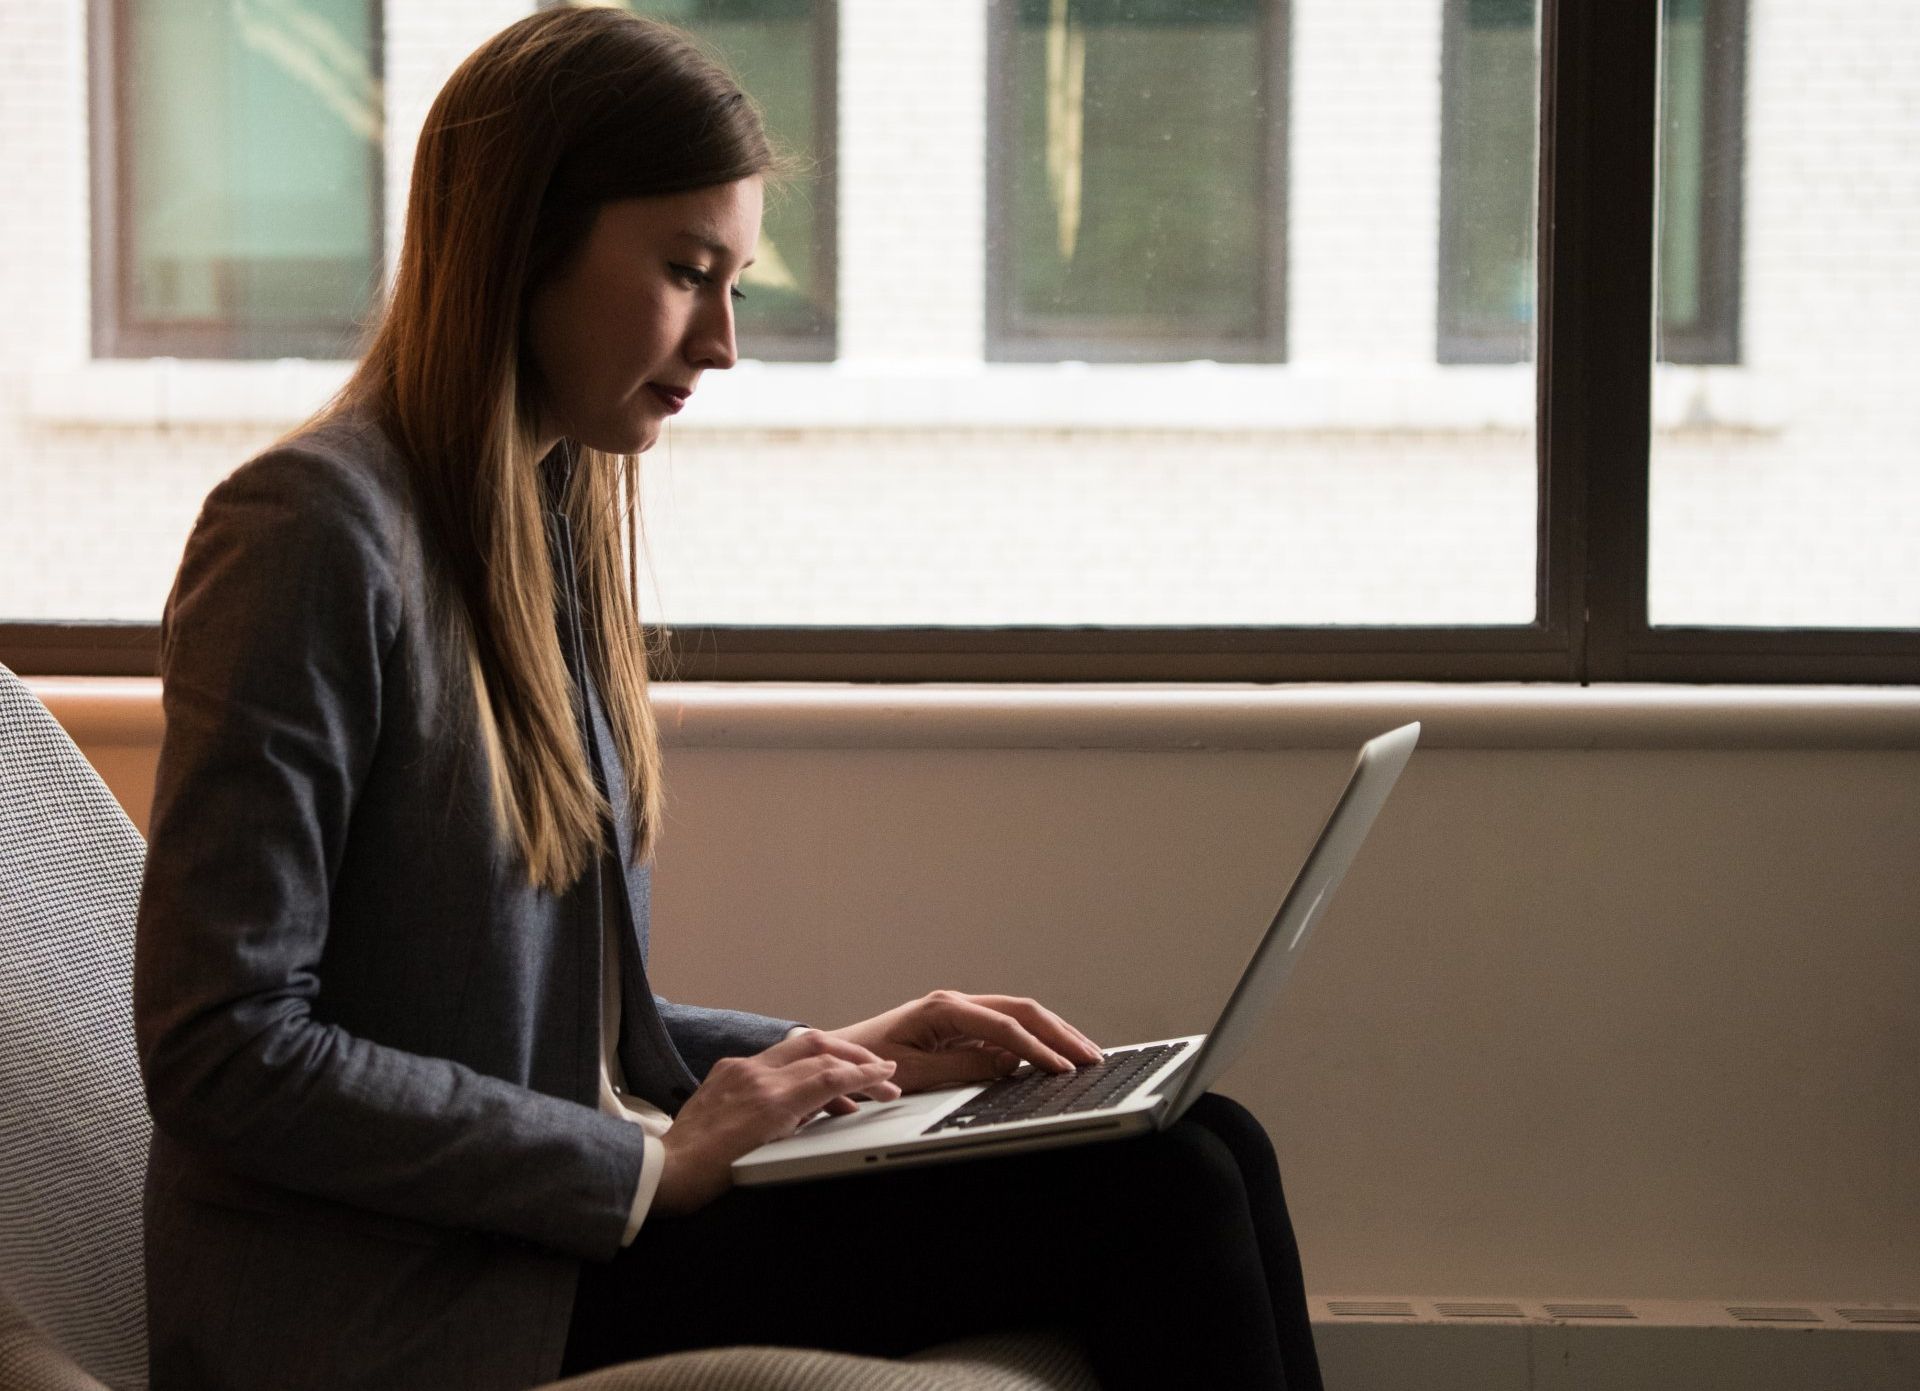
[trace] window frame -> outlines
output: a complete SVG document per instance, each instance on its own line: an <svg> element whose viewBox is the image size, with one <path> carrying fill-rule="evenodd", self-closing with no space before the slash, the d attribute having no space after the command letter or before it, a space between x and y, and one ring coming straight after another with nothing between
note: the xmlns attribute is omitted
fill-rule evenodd
<svg viewBox="0 0 1920 1391"><path fill-rule="evenodd" d="M1259 243L1266 251L1261 271L1263 304L1261 331L1242 337L1166 338L1020 328L1013 307L1013 142L1017 95L1011 70L1011 52L1018 23L1018 0L987 0L985 327L984 355L986 362L1175 362L1203 359L1220 362L1284 363L1287 355L1288 224L1291 6L1288 0L1264 0L1261 36L1262 66L1267 85L1269 117L1261 166L1263 225Z"/></svg>
<svg viewBox="0 0 1920 1391"><path fill-rule="evenodd" d="M88 87L91 237L90 256L91 352L94 359L143 359L163 357L233 361L292 357L339 358L341 348L359 339L367 326L342 321L283 325L268 331L233 322L182 325L142 321L132 301L133 216L132 149L122 75L128 71L131 45L129 11L135 0L88 0L86 74ZM384 278L386 253L386 151L382 143L370 164L368 196L376 274ZM364 0L370 11L370 58L373 71L385 75L385 0Z"/></svg>
<svg viewBox="0 0 1920 1391"><path fill-rule="evenodd" d="M692 627L672 630L662 676L693 680L905 682L1494 681L1920 684L1920 629L1651 627L1646 618L1650 458L1653 229L1659 0L1543 0L1538 409L1539 510L1538 609L1532 624L1495 627L1316 627L1165 630ZM152 674L157 668L158 624L0 623L0 659L23 674Z"/></svg>

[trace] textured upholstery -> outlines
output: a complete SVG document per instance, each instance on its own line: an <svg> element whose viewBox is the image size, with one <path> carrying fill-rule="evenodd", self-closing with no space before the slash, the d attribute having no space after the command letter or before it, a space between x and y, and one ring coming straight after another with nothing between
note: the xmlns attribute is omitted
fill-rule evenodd
<svg viewBox="0 0 1920 1391"><path fill-rule="evenodd" d="M134 1050L131 1014L132 942L145 851L140 836L65 732L13 672L0 665L0 1391L119 1391L146 1386L140 1195L150 1131ZM747 1347L684 1353L607 1369L554 1385L573 1391L1098 1391L1083 1354L1068 1341L1036 1333L967 1339L896 1361L790 1348Z"/></svg>
<svg viewBox="0 0 1920 1391"><path fill-rule="evenodd" d="M741 1347L675 1354L612 1367L551 1385L539 1391L1099 1391L1082 1354L1066 1340L1043 1334L1002 1334L957 1341L896 1361L791 1348ZM101 1383L78 1368L0 1294L0 1391L105 1391Z"/></svg>
<svg viewBox="0 0 1920 1391"><path fill-rule="evenodd" d="M102 1383L79 1368L9 1300L4 1290L0 1290L0 1388L4 1391L104 1391Z"/></svg>
<svg viewBox="0 0 1920 1391"><path fill-rule="evenodd" d="M114 1388L145 1386L146 1362L140 1200L150 1129L134 1052L131 1013L132 943L144 855L142 839L66 733L13 673L0 666L0 1234L0 1286L22 1317L39 1326L94 1378Z"/></svg>
<svg viewBox="0 0 1920 1391"><path fill-rule="evenodd" d="M999 1334L953 1342L895 1361L792 1348L748 1347L670 1354L553 1383L546 1391L780 1391L1098 1391L1091 1372L1079 1350L1066 1340L1042 1334Z"/></svg>

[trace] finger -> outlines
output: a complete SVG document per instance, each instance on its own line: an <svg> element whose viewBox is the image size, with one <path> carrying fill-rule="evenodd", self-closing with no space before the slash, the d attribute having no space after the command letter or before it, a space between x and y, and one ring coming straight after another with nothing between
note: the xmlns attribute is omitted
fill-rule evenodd
<svg viewBox="0 0 1920 1391"><path fill-rule="evenodd" d="M838 1057L854 1063L872 1063L884 1061L880 1056L864 1046L821 1029L809 1029L769 1048L762 1054L768 1061L783 1065L806 1058L827 1055Z"/></svg>
<svg viewBox="0 0 1920 1391"><path fill-rule="evenodd" d="M824 1116L841 1116L853 1113L859 1108L850 1098L837 1097L832 1099L824 1106L802 1118L795 1126L796 1130L803 1128L817 1118Z"/></svg>
<svg viewBox="0 0 1920 1391"><path fill-rule="evenodd" d="M1085 1063L1097 1063L1105 1057L1104 1051L1088 1036L1055 1013L1029 998L998 995L969 996L969 998L1020 1018L1030 1031L1057 1050L1076 1055Z"/></svg>
<svg viewBox="0 0 1920 1391"><path fill-rule="evenodd" d="M919 1060L916 1067L916 1088L921 1089L961 1085L1004 1077L1018 1068L1023 1060L1015 1053L995 1046L976 1042L970 1046L947 1049L932 1053Z"/></svg>
<svg viewBox="0 0 1920 1391"><path fill-rule="evenodd" d="M1106 1054L1098 1045L1059 1016L1030 998L999 995L968 996L973 1001L1017 1019L1029 1033L1072 1063L1089 1065L1101 1062Z"/></svg>
<svg viewBox="0 0 1920 1391"><path fill-rule="evenodd" d="M1050 1071L1061 1072L1073 1070L1074 1064L1065 1056L1035 1036L1013 1015L977 1002L975 998L955 994L943 1003L948 1022L985 1041L998 1046Z"/></svg>
<svg viewBox="0 0 1920 1391"><path fill-rule="evenodd" d="M786 1106L798 1115L808 1115L827 1106L833 1099L863 1092L877 1100L894 1100L902 1094L899 1086L889 1080L896 1064L884 1060L869 1064L854 1063L837 1057L822 1055L782 1068L776 1076L785 1088Z"/></svg>

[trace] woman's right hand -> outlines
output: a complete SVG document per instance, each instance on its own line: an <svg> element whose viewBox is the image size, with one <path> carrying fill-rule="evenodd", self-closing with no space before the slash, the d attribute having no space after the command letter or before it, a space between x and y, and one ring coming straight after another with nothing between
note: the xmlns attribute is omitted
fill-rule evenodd
<svg viewBox="0 0 1920 1391"><path fill-rule="evenodd" d="M839 1115L853 1111L855 1095L890 1101L902 1093L889 1079L896 1065L859 1045L810 1029L753 1056L721 1058L678 1112L663 1138L665 1161L653 1204L664 1213L694 1212L731 1187L731 1161L772 1140L791 1135L803 1121L825 1108Z"/></svg>

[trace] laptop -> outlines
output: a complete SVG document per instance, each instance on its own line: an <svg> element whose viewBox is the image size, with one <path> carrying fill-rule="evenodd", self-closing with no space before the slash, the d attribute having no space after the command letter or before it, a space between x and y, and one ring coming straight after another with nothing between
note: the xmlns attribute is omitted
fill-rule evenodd
<svg viewBox="0 0 1920 1391"><path fill-rule="evenodd" d="M1414 749L1421 726L1416 721L1381 735L1362 746L1350 779L1210 1033L1106 1049L1104 1061L1058 1075L1025 1064L1004 1078L904 1096L892 1101L862 1101L850 1115L819 1114L791 1135L769 1143L733 1161L733 1178L740 1185L769 1184L976 1158L1113 1139L1170 1126L1235 1061L1280 994L1301 952Z"/></svg>

